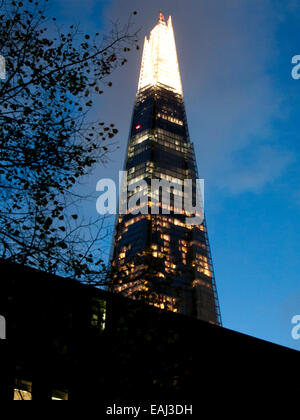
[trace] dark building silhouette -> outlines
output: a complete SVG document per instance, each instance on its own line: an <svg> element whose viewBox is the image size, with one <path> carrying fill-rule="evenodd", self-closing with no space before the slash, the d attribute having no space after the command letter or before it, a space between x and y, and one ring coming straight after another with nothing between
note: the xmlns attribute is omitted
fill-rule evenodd
<svg viewBox="0 0 300 420"><path fill-rule="evenodd" d="M149 402L155 404L164 401L180 404L193 404L193 414L201 413L207 397L218 403L220 395L230 397L233 404L241 397L251 395L256 402L261 397L265 402L267 393L271 391L273 399L287 391L291 396L300 389L295 380L299 358L299 352L242 334L193 318L159 309L116 294L83 285L78 282L15 265L1 264L0 301L0 314L7 319L7 340L0 340L0 400L31 399L37 400L66 399L78 402L88 401L97 403L100 417L108 404Z"/></svg>
<svg viewBox="0 0 300 420"><path fill-rule="evenodd" d="M124 214L120 214L116 226L112 264L114 274L112 278L111 290L135 298L141 297L156 306L178 312L220 325L221 319L206 224L199 211L187 208L183 193L187 180L191 180L191 204L195 204L197 198L201 196L196 180L198 176L193 144L190 140L189 135L171 17L166 22L160 12L158 23L145 40L138 89L135 102L130 132L125 170L127 178L123 184L120 202L128 201ZM169 202L160 188L151 188L154 179L168 185L164 190L171 195ZM199 224L189 224L186 220L192 216L198 216ZM138 201L133 200L137 191L140 195Z"/></svg>

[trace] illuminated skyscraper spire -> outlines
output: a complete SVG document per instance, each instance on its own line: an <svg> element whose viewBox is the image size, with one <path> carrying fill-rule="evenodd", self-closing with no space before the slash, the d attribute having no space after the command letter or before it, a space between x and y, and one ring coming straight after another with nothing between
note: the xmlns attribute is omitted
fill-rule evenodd
<svg viewBox="0 0 300 420"><path fill-rule="evenodd" d="M220 325L221 318L205 219L201 224L191 226L185 222L189 212L181 206L183 200L182 187L186 180L191 180L194 186L192 195L195 200L196 181L198 176L193 144L190 140L189 135L171 17L166 21L160 11L157 24L145 40L137 94L132 118L125 169L127 175L122 190L126 204L126 211L119 215L116 226L112 259L112 274L110 290L135 299L143 299L150 304L165 309L191 316ZM148 194L152 181L169 182L170 202L165 203L160 192ZM135 201L137 192L143 196L139 203ZM158 208L159 212L152 212L154 207Z"/></svg>
<svg viewBox="0 0 300 420"><path fill-rule="evenodd" d="M153 85L160 84L164 85L172 89L177 93L182 94L182 87L177 56L174 34L171 17L169 17L166 23L164 17L160 11L159 15L159 19L157 24L150 33L149 39L145 37L142 61L138 89Z"/></svg>

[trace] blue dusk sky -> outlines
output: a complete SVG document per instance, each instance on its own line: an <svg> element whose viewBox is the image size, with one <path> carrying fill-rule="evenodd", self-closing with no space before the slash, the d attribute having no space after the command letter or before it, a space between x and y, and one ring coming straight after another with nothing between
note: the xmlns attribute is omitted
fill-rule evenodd
<svg viewBox="0 0 300 420"><path fill-rule="evenodd" d="M300 164L300 118L300 81L291 77L292 57L300 53L300 0L154 0L150 1L140 0L50 0L50 14L55 15L61 24L79 23L83 31L106 33L113 21L125 22L135 9L138 13L134 19L139 29L140 47L144 38L156 23L159 10L167 17L172 15L191 140L194 142L200 178L205 178L205 207L222 317L224 327L279 344L300 350L300 341L291 338L291 318L300 312ZM130 52L128 65L112 74L113 85L95 105L92 112L99 119L109 123L115 123L120 132L117 137L119 148L110 157L110 163L105 167L99 165L85 182L84 188L95 192L96 181L103 177L117 179L124 162L132 110L137 86L142 49ZM82 211L88 216L97 216L95 202L87 202Z"/></svg>

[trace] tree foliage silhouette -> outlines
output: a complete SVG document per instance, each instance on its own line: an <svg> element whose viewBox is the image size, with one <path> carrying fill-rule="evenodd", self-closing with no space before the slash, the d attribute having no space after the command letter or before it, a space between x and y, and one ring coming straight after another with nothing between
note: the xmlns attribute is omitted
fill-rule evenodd
<svg viewBox="0 0 300 420"><path fill-rule="evenodd" d="M101 95L104 88L112 86L109 76L113 71L126 63L129 50L137 47L137 35L131 17L124 27L114 23L109 34L102 36L98 33L92 36L81 32L78 26L72 25L64 32L54 19L47 18L47 0L37 2L0 0L0 54L6 59L6 79L0 82L0 258L32 266L50 272L68 275L83 280L97 281L106 276L105 264L99 257L95 260L95 248L103 234L100 221L84 222L73 209L80 197L74 193L74 186L82 176L87 175L96 163L103 162L114 143L113 139L118 131L113 124L107 124L101 121L91 122L88 117L95 95Z"/></svg>

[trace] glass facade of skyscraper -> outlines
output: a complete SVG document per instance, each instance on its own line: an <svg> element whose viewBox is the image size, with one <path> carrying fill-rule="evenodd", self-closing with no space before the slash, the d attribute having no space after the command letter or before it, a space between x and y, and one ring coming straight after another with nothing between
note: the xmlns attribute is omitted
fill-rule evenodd
<svg viewBox="0 0 300 420"><path fill-rule="evenodd" d="M193 189L192 200L196 201L196 180L198 176L193 145L189 136L171 17L166 22L160 13L158 23L145 40L140 76L131 125L125 169L127 178L123 186L123 193L129 205L125 214L120 214L116 224L110 289L136 299L143 299L160 308L178 312L217 324L221 324L220 313L205 219L201 224L193 225L186 224L186 218L192 215L183 208L183 187L186 179L192 180ZM161 189L155 190L150 188L153 179L168 182L169 203L162 199L163 193ZM133 205L130 200L137 192L141 199ZM146 188L138 185L141 179L147 182ZM152 211L155 204L159 211Z"/></svg>

